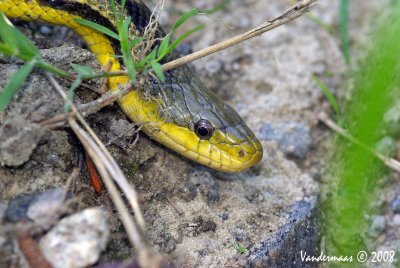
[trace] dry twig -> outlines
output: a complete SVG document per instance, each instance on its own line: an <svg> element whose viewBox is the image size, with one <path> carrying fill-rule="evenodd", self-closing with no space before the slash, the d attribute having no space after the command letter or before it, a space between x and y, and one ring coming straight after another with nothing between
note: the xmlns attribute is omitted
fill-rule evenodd
<svg viewBox="0 0 400 268"><path fill-rule="evenodd" d="M126 178L111 155L107 150L104 145L79 113L76 107L72 105L72 111L74 116L78 118L82 125L86 128L87 132L81 128L72 116L67 119L68 123L83 145L88 154L92 159L106 186L113 202L120 214L121 220L126 230L131 243L139 250L139 261L144 267L148 267L152 263L158 262L159 258L153 253L145 237L145 224L143 218L137 199L137 194L133 186L129 184ZM122 192L124 193L134 212L136 223L131 217L131 215L124 203L113 181L117 183ZM60 86L51 74L45 73L50 81L63 98L67 100L66 95Z"/></svg>
<svg viewBox="0 0 400 268"><path fill-rule="evenodd" d="M22 229L18 231L17 237L18 245L21 251L30 267L31 267L51 268L52 266L51 265L43 255L42 251L41 251L39 246L30 233L29 230L22 230Z"/></svg>
<svg viewBox="0 0 400 268"><path fill-rule="evenodd" d="M388 167L400 173L400 162L394 159L381 154L377 152L352 136L349 133L334 122L324 113L321 113L317 115L318 119L327 126L334 131L351 142L360 146L372 154L379 159Z"/></svg>
<svg viewBox="0 0 400 268"><path fill-rule="evenodd" d="M287 10L281 15L274 19L270 20L251 30L222 42L216 44L201 50L180 58L167 63L162 66L163 71L165 71L173 69L198 59L209 55L227 48L240 43L247 40L255 37L289 22L299 17L305 13L314 5L317 0L302 0Z"/></svg>

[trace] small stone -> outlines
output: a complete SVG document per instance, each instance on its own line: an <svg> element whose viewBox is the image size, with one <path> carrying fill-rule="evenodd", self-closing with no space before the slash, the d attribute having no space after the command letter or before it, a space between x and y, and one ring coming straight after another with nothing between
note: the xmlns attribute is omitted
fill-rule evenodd
<svg viewBox="0 0 400 268"><path fill-rule="evenodd" d="M400 214L398 214L394 216L393 219L393 225L397 225L400 226Z"/></svg>
<svg viewBox="0 0 400 268"><path fill-rule="evenodd" d="M373 216L371 222L371 223L368 229L368 233L371 237L376 238L385 230L386 226L386 220L384 216L379 216L379 215L377 216Z"/></svg>
<svg viewBox="0 0 400 268"><path fill-rule="evenodd" d="M42 226L47 229L52 223L56 221L60 214L63 203L63 190L59 188L54 188L44 192L37 196L37 198L29 207L27 212L27 216L36 223Z"/></svg>
<svg viewBox="0 0 400 268"><path fill-rule="evenodd" d="M27 212L30 206L34 201L36 198L35 194L20 194L10 201L7 208L5 212L5 219L8 221L13 222L17 222L28 218L27 216Z"/></svg>
<svg viewBox="0 0 400 268"><path fill-rule="evenodd" d="M216 61L211 61L207 62L204 66L205 66L205 68L209 74L214 74L220 71L222 67L221 62L214 60Z"/></svg>
<svg viewBox="0 0 400 268"><path fill-rule="evenodd" d="M188 43L181 43L177 48L178 52L182 55L188 55L194 52L192 46Z"/></svg>
<svg viewBox="0 0 400 268"><path fill-rule="evenodd" d="M219 214L218 215L221 219L225 221L225 220L229 219L229 213L225 211L223 212L222 212Z"/></svg>
<svg viewBox="0 0 400 268"><path fill-rule="evenodd" d="M64 218L40 240L40 247L46 258L55 268L61 267L66 268L72 267L76 268L89 266L97 262L101 252L105 249L109 233L106 214L99 208L90 208Z"/></svg>
<svg viewBox="0 0 400 268"><path fill-rule="evenodd" d="M53 33L54 33L52 29L48 26L47 25L43 25L40 27L40 31L43 35L48 36L49 36Z"/></svg>
<svg viewBox="0 0 400 268"><path fill-rule="evenodd" d="M288 122L280 125L274 126L270 124L265 124L262 128L259 135L261 139L269 141L273 140L277 142L281 150L287 155L292 156L298 158L302 158L306 157L311 145L311 140L310 129L306 125L294 122Z"/></svg>
<svg viewBox="0 0 400 268"><path fill-rule="evenodd" d="M40 125L31 123L23 118L17 116L6 120L0 129L0 164L8 166L19 166L23 164L28 161L33 151L36 147L42 136L44 132Z"/></svg>
<svg viewBox="0 0 400 268"><path fill-rule="evenodd" d="M398 214L400 214L400 198L396 198L392 200L391 204L391 208L393 212L393 213Z"/></svg>
<svg viewBox="0 0 400 268"><path fill-rule="evenodd" d="M0 223L2 222L5 216L5 214L7 206L2 203L0 203Z"/></svg>

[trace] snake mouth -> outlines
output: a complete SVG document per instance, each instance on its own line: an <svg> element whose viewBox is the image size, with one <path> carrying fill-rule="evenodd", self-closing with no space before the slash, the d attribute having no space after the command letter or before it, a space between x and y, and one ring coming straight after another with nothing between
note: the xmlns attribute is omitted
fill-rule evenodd
<svg viewBox="0 0 400 268"><path fill-rule="evenodd" d="M240 172L260 162L262 158L263 154L262 146L258 139L254 136L250 139L245 141L235 142L234 144L224 143L219 143L212 139L208 140L201 140L194 133L187 129L170 124L164 124L157 133L152 132L152 138L160 142L160 141L167 147L192 160L216 170L227 172ZM143 131L147 132L145 127Z"/></svg>

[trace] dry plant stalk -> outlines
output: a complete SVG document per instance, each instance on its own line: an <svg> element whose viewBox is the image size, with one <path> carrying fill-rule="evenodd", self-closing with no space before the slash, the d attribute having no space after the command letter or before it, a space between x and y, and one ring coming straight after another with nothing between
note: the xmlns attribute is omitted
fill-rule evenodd
<svg viewBox="0 0 400 268"><path fill-rule="evenodd" d="M159 25L159 18L163 9L165 4L165 0L160 0L156 5L149 19L149 22L145 28L142 36L146 38L136 46L132 48L132 55L137 62L139 62L144 58L145 58L148 53L150 53L155 43L161 39L156 38Z"/></svg>
<svg viewBox="0 0 400 268"><path fill-rule="evenodd" d="M86 128L87 132L81 128L72 116L67 119L69 125L77 136L92 159L106 186L113 202L120 214L120 218L127 232L128 237L133 245L138 248L143 256L151 256L156 260L160 259L153 254L148 242L145 237L145 223L137 199L137 194L133 186L129 183L117 164L103 144L84 119L79 113L75 106L72 104L72 112L74 117L78 118L82 125ZM132 218L130 213L113 182L114 180L125 195L133 210L136 222ZM64 91L51 74L45 73L52 84L62 97L67 101L67 97ZM147 267L149 260L142 263L143 267Z"/></svg>
<svg viewBox="0 0 400 268"><path fill-rule="evenodd" d="M388 167L400 173L400 162L394 159L381 154L375 151L371 148L367 146L349 134L346 130L342 128L334 122L324 113L317 114L317 118L328 127L337 133L351 142L360 146L364 148L380 160Z"/></svg>
<svg viewBox="0 0 400 268"><path fill-rule="evenodd" d="M301 16L309 10L318 0L302 0L295 5L283 12L283 14L271 20L267 21L259 26L246 32L242 34L229 39L206 48L180 58L167 63L162 66L163 71L165 71L173 69L193 61L209 55L245 41L255 37L289 22Z"/></svg>

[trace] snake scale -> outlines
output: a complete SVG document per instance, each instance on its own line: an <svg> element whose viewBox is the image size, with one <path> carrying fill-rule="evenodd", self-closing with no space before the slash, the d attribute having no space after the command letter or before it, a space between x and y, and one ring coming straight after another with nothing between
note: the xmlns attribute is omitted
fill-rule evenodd
<svg viewBox="0 0 400 268"><path fill-rule="evenodd" d="M201 82L189 66L182 66L164 73L166 78L164 83L160 83L155 80L149 83L148 88L141 88L133 90L119 100L119 105L133 122L143 124L142 130L149 136L160 143L186 157L217 170L229 172L237 172L247 169L260 161L262 157L262 146L253 133L243 121L236 111L222 101ZM95 54L101 66L111 65L110 71L122 70L121 62L113 56L120 53L119 42L92 29L76 23L73 19L80 18L98 23L116 32L112 9L109 0L0 0L0 11L10 18L16 18L28 21L38 21L65 26L75 31L86 43L91 52ZM148 7L139 0L126 0L125 16L131 16L130 35L141 36L150 18L151 13ZM108 79L108 90L116 90L118 86L129 82L129 77L121 76ZM172 59L178 55L175 51L168 60ZM120 0L116 0L117 8L120 9ZM158 32L163 33L162 28Z"/></svg>

